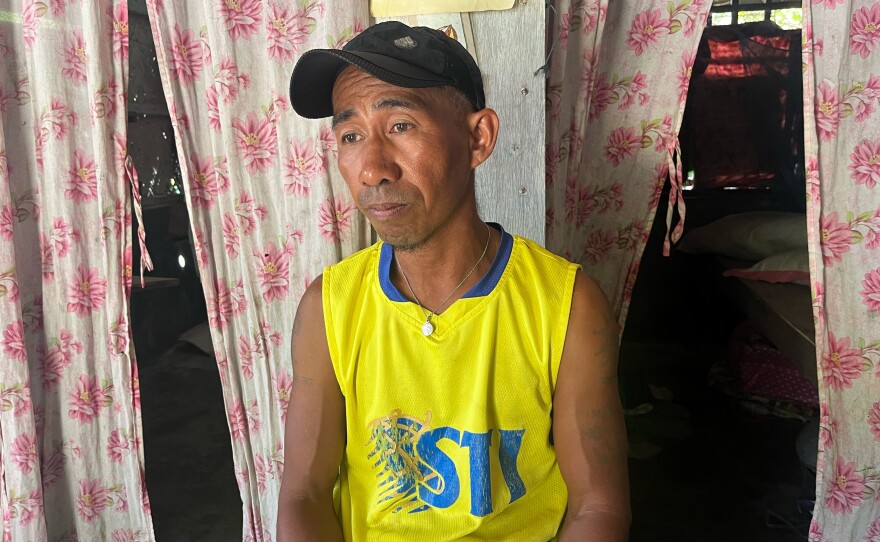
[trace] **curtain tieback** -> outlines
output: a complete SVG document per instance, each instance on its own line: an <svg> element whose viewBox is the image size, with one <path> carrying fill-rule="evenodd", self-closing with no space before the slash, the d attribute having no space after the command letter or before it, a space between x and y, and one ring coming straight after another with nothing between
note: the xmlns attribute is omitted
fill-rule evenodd
<svg viewBox="0 0 880 542"><path fill-rule="evenodd" d="M676 135L674 146L668 147L667 162L669 171L670 189L668 200L666 223L666 233L663 245L663 256L670 256L671 244L677 243L683 233L686 210L682 189L683 183L681 150L679 141ZM679 219L674 228L672 228L673 211L677 206Z"/></svg>
<svg viewBox="0 0 880 542"><path fill-rule="evenodd" d="M134 211L138 223L137 230L140 252L140 273L141 287L145 287L144 280L144 270L153 271L153 264L145 243L146 238L141 203L140 187L136 170L133 166L130 155L125 157L125 175L130 185L132 194Z"/></svg>

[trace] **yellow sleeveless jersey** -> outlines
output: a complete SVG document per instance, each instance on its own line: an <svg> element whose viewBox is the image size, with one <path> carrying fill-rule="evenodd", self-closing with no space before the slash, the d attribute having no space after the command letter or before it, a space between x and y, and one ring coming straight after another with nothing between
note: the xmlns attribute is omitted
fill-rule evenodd
<svg viewBox="0 0 880 542"><path fill-rule="evenodd" d="M326 269L323 279L323 306L328 344L334 370L345 400L347 439L335 495L338 516L347 541L506 541L545 542L555 539L566 509L567 491L559 470L552 441L552 399L566 332L577 266L520 237L515 237L502 231L502 243L488 273L468 293L431 321L437 329L426 338L420 330L426 318L419 307L404 297L388 278L394 250L380 242Z"/></svg>

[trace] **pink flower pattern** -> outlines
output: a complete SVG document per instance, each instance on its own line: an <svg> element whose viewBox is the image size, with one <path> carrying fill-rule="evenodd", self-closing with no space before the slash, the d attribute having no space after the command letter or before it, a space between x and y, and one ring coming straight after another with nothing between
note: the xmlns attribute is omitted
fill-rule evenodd
<svg viewBox="0 0 880 542"><path fill-rule="evenodd" d="M56 451L41 463L41 476L44 488L51 487L54 482L60 478L64 470L64 454L60 451Z"/></svg>
<svg viewBox="0 0 880 542"><path fill-rule="evenodd" d="M647 87L647 80L645 75L639 70L633 76L620 79L610 80L608 74L604 72L597 74L593 88L593 93L590 103L589 119L595 118L613 103L618 103L618 109L623 110L630 108L638 101L639 105L645 106L649 100L649 96L646 91Z"/></svg>
<svg viewBox="0 0 880 542"><path fill-rule="evenodd" d="M171 38L170 51L170 68L172 77L186 85L190 84L199 77L204 67L204 59L202 46L193 30L188 28L182 29L176 24Z"/></svg>
<svg viewBox="0 0 880 542"><path fill-rule="evenodd" d="M236 144L247 173L254 174L268 170L271 166L277 153L277 136L274 123L268 118L260 120L255 113L249 113L245 119L235 119L232 124L235 132Z"/></svg>
<svg viewBox="0 0 880 542"><path fill-rule="evenodd" d="M261 494L265 494L268 489L267 479L273 475L271 463L264 456L257 454L254 461L255 467L255 472L258 490Z"/></svg>
<svg viewBox="0 0 880 542"><path fill-rule="evenodd" d="M567 180L566 205L566 220L576 223L576 227L582 227L595 209L595 202L591 195L591 187L585 186L578 187L576 183L576 178L572 176Z"/></svg>
<svg viewBox="0 0 880 542"><path fill-rule="evenodd" d="M115 160L114 162L118 173L122 174L125 170L125 163L128 156L127 149L127 142L125 138L122 134L116 134L113 136L114 144L114 156Z"/></svg>
<svg viewBox="0 0 880 542"><path fill-rule="evenodd" d="M226 282L221 280L217 285L216 294L209 294L207 303L208 307L209 325L214 328L225 329L233 319L233 317L243 314L246 311L248 303L244 293L243 282L240 278L234 285L227 285Z"/></svg>
<svg viewBox="0 0 880 542"><path fill-rule="evenodd" d="M863 59L868 57L880 43L880 4L874 3L870 7L864 6L857 10L853 16L851 23L850 34L850 50L854 55L858 55Z"/></svg>
<svg viewBox="0 0 880 542"><path fill-rule="evenodd" d="M25 0L22 4L22 33L26 48L31 49L36 42L37 32L37 28L39 24L39 19L47 11L44 3L33 0Z"/></svg>
<svg viewBox="0 0 880 542"><path fill-rule="evenodd" d="M48 389L58 384L65 370L73 361L74 355L81 353L83 350L83 346L81 342L77 341L69 331L62 329L56 344L47 350L40 346L37 348L41 355L41 363L42 383L44 388Z"/></svg>
<svg viewBox="0 0 880 542"><path fill-rule="evenodd" d="M273 378L273 382L275 386L275 397L280 407L282 423L286 420L286 415L289 403L293 383L291 375L286 369L281 369Z"/></svg>
<svg viewBox="0 0 880 542"><path fill-rule="evenodd" d="M91 312L99 310L104 303L107 291L106 286L106 280L100 277L97 268L91 268L81 265L71 278L67 296L67 311L74 313L81 318L89 316Z"/></svg>
<svg viewBox="0 0 880 542"><path fill-rule="evenodd" d="M215 83L217 88L218 94L222 99L224 104L228 104L234 101L238 97L239 89L248 89L250 86L250 77L245 73L239 71L238 67L230 57L224 57L220 64L219 70L215 76Z"/></svg>
<svg viewBox="0 0 880 542"><path fill-rule="evenodd" d="M870 430L876 440L880 443L880 401L876 401L872 406L868 414L868 422Z"/></svg>
<svg viewBox="0 0 880 542"><path fill-rule="evenodd" d="M632 156L642 146L642 135L638 134L634 128L628 127L621 127L614 130L608 138L603 151L603 155L614 167L618 167L624 160Z"/></svg>
<svg viewBox="0 0 880 542"><path fill-rule="evenodd" d="M332 36L328 36L328 43L330 43L332 49L341 49L355 36L360 33L366 28L362 20L357 17L352 26L345 28L338 37L333 38Z"/></svg>
<svg viewBox="0 0 880 542"><path fill-rule="evenodd" d="M256 205L253 197L249 192L242 190L237 198L235 206L235 213L242 231L243 235L251 235L254 231L258 221L264 221L268 215L267 209L262 205Z"/></svg>
<svg viewBox="0 0 880 542"><path fill-rule="evenodd" d="M834 514L848 513L863 500L866 487L864 477L858 474L854 463L847 463L843 458L838 456L835 474L829 478L830 483L825 496L824 504Z"/></svg>
<svg viewBox="0 0 880 542"><path fill-rule="evenodd" d="M837 431L837 422L830 416L828 404L823 402L820 406L819 439L820 449L825 450L833 444L834 435Z"/></svg>
<svg viewBox="0 0 880 542"><path fill-rule="evenodd" d="M76 84L84 84L87 80L86 68L88 60L85 42L82 34L79 30L75 30L69 38L64 50L63 58L61 64L61 72L63 76Z"/></svg>
<svg viewBox="0 0 880 542"><path fill-rule="evenodd" d="M81 150L77 149L74 154L73 164L69 170L68 177L64 184L65 192L64 190L65 198L73 200L78 203L86 203L97 199L98 188L97 183L97 165L94 159L88 156Z"/></svg>
<svg viewBox="0 0 880 542"><path fill-rule="evenodd" d="M254 364L260 358L264 357L264 353L260 346L259 341L255 340L251 341L247 335L242 335L238 338L237 347L242 375L246 380L252 380L254 373Z"/></svg>
<svg viewBox="0 0 880 542"><path fill-rule="evenodd" d="M589 234L584 255L585 259L591 264L596 265L607 256L612 247L616 245L617 241L617 237L610 232L602 230L595 230Z"/></svg>
<svg viewBox="0 0 880 542"><path fill-rule="evenodd" d="M262 2L259 0L219 0L219 5L220 13L225 23L227 32L233 41L241 39L249 39L259 32L259 26L262 21Z"/></svg>
<svg viewBox="0 0 880 542"><path fill-rule="evenodd" d="M861 376L862 353L859 349L850 347L850 338L846 337L836 339L833 333L829 333L829 352L821 359L821 364L824 386L837 390L851 387L854 380Z"/></svg>
<svg viewBox="0 0 880 542"><path fill-rule="evenodd" d="M679 69L676 75L679 89L679 102L685 102L686 100L696 55L696 51L689 52L687 51L682 54L679 65Z"/></svg>
<svg viewBox="0 0 880 542"><path fill-rule="evenodd" d="M865 534L864 542L880 542L880 517L877 517L869 527Z"/></svg>
<svg viewBox="0 0 880 542"><path fill-rule="evenodd" d="M319 155L322 161L322 164L320 170L325 171L328 169L331 157L335 157L337 154L336 140L331 128L326 126L320 129L317 143Z"/></svg>
<svg viewBox="0 0 880 542"><path fill-rule="evenodd" d="M97 416L105 405L105 401L109 400L109 396L106 395L104 389L99 383L97 377L90 379L86 376L82 375L74 389L68 393L68 416L72 419L78 420L79 424L91 423Z"/></svg>
<svg viewBox="0 0 880 542"><path fill-rule="evenodd" d="M640 12L636 15L631 28L627 34L627 43L630 49L638 56L643 54L653 47L657 46L664 37L669 34L671 20L663 18L661 7Z"/></svg>
<svg viewBox="0 0 880 542"><path fill-rule="evenodd" d="M0 239L7 241L12 241L14 234L14 224L18 221L16 209L10 203L1 207L0 208Z"/></svg>
<svg viewBox="0 0 880 542"><path fill-rule="evenodd" d="M42 280L46 284L53 282L55 277L54 268L54 254L49 243L44 236L40 236L41 267Z"/></svg>
<svg viewBox="0 0 880 542"><path fill-rule="evenodd" d="M223 215L222 224L223 230L224 246L226 253L229 258L234 259L238 257L240 250L240 229L236 217L231 213L227 213Z"/></svg>
<svg viewBox="0 0 880 542"><path fill-rule="evenodd" d="M860 293L862 297L862 302L870 312L874 312L880 315L880 267L867 273L862 282L863 289Z"/></svg>
<svg viewBox="0 0 880 542"><path fill-rule="evenodd" d="M863 184L868 188L874 188L880 180L880 138L874 141L864 140L856 146L853 152L850 156L851 164L848 166L851 173L850 177L855 180L856 184Z"/></svg>
<svg viewBox="0 0 880 542"><path fill-rule="evenodd" d="M129 327L127 317L121 313L111 325L109 332L108 347L110 353L117 355L126 353L128 348L129 332Z"/></svg>
<svg viewBox="0 0 880 542"><path fill-rule="evenodd" d="M72 243L79 241L80 237L79 233L74 230L70 223L66 222L64 218L59 216L53 220L53 226L50 234L48 240L51 244L58 257L62 258L66 256L70 250Z"/></svg>
<svg viewBox="0 0 880 542"><path fill-rule="evenodd" d="M139 444L136 439L127 434L127 432L116 429L111 432L107 440L106 451L111 462L118 463L122 463L125 455L134 453Z"/></svg>
<svg viewBox="0 0 880 542"><path fill-rule="evenodd" d="M190 159L190 165L189 184L191 201L194 206L209 209L213 204L219 192L219 188L212 160L210 157L201 157L197 154L193 154Z"/></svg>
<svg viewBox="0 0 880 542"><path fill-rule="evenodd" d="M820 141L826 142L830 141L836 137L839 125L841 115L839 98L837 90L832 84L827 81L823 81L818 85L816 97L816 109L815 113L816 125Z"/></svg>
<svg viewBox="0 0 880 542"><path fill-rule="evenodd" d="M662 195L663 189L669 177L669 168L667 163L664 161L655 165L655 170L656 174L648 184L650 196L648 207L651 210L656 209L659 205L660 200Z"/></svg>
<svg viewBox="0 0 880 542"><path fill-rule="evenodd" d="M267 302L286 299L289 288L289 265L292 252L288 246L277 248L274 242L268 241L261 251L255 251L254 255L256 259L256 271L260 289L263 299Z"/></svg>
<svg viewBox="0 0 880 542"><path fill-rule="evenodd" d="M27 474L37 467L39 460L37 448L36 434L23 433L14 439L12 445L12 460L14 464L23 474Z"/></svg>
<svg viewBox="0 0 880 542"><path fill-rule="evenodd" d="M116 80L110 80L106 85L102 85L94 94L93 101L90 107L90 120L93 126L97 119L114 116L120 103L123 102L120 95L120 87Z"/></svg>
<svg viewBox="0 0 880 542"><path fill-rule="evenodd" d="M315 29L316 20L309 14L321 4L311 3L305 8L294 9L294 3L269 0L269 15L266 26L268 41L269 58L284 62L291 60L298 53L310 34Z"/></svg>
<svg viewBox="0 0 880 542"><path fill-rule="evenodd" d="M129 25L127 3L121 1L113 11L113 18L112 22L113 30L113 50L115 58L128 58L129 46Z"/></svg>
<svg viewBox="0 0 880 542"><path fill-rule="evenodd" d="M110 505L110 501L107 489L102 484L100 479L82 479L79 483L79 490L77 496L77 511L80 517L83 521L90 522L94 521L102 511Z"/></svg>
<svg viewBox="0 0 880 542"><path fill-rule="evenodd" d="M284 176L289 181L284 184L284 190L287 195L293 195L300 198L308 196L310 187L310 182L324 171L323 162L316 153L315 145L311 142L300 141L291 139L289 153L285 155L283 164Z"/></svg>
<svg viewBox="0 0 880 542"><path fill-rule="evenodd" d="M51 11L52 15L57 17L63 14L67 7L67 0L49 0L49 8ZM74 3L78 0L73 0Z"/></svg>
<svg viewBox="0 0 880 542"><path fill-rule="evenodd" d="M1 344L3 352L13 360L23 362L27 361L27 351L24 327L21 320L8 324L3 332Z"/></svg>
<svg viewBox="0 0 880 542"><path fill-rule="evenodd" d="M208 113L208 118L209 126L214 130L219 132L221 129L221 125L219 107L219 93L216 86L209 86L206 90L206 106Z"/></svg>
<svg viewBox="0 0 880 542"><path fill-rule="evenodd" d="M318 225L321 235L327 243L339 243L352 228L352 214L354 210L354 206L347 200L340 196L328 198L321 203L318 210Z"/></svg>
<svg viewBox="0 0 880 542"><path fill-rule="evenodd" d="M838 222L836 212L835 212L821 219L820 239L822 248L823 259L825 267L831 267L836 262L840 262L842 258L842 254L849 252L852 239L852 233L847 223L843 222Z"/></svg>
<svg viewBox="0 0 880 542"><path fill-rule="evenodd" d="M243 405L240 401L236 400L227 410L228 423L232 439L235 443L247 439L248 425L245 409Z"/></svg>

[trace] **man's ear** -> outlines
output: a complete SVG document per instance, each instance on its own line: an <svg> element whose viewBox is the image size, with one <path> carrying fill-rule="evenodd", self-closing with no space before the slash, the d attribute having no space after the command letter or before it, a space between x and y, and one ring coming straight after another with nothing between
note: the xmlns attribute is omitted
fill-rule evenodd
<svg viewBox="0 0 880 542"><path fill-rule="evenodd" d="M470 145L471 161L470 166L472 170L487 160L492 153L496 145L499 128L499 118L494 110L487 108L468 114L467 122L470 135Z"/></svg>

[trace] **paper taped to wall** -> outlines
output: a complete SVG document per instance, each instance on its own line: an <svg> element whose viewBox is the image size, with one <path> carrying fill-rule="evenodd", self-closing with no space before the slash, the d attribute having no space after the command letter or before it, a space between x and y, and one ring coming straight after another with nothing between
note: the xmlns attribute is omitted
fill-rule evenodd
<svg viewBox="0 0 880 542"><path fill-rule="evenodd" d="M372 17L393 17L413 15L458 12L471 12L510 9L513 5L515 0L371 0L370 5Z"/></svg>

